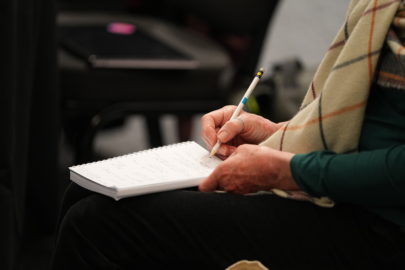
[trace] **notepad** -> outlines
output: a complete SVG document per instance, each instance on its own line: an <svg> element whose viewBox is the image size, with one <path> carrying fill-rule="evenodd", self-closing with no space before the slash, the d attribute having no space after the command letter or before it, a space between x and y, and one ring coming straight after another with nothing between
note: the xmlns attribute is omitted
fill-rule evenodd
<svg viewBox="0 0 405 270"><path fill-rule="evenodd" d="M214 170L221 160L216 157L210 158L207 150L194 141L189 141L146 150L90 163L70 167L70 179L79 185L89 190L109 196L117 200L127 197L190 187L196 186Z"/></svg>

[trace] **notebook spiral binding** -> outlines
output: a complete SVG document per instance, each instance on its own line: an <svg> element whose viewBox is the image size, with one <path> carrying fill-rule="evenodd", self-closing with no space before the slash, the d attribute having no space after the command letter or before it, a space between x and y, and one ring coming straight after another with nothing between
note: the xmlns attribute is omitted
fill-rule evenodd
<svg viewBox="0 0 405 270"><path fill-rule="evenodd" d="M72 168L72 169L91 164L98 164L107 162L115 159L119 159L126 158L130 156L140 155L145 153L154 152L165 149L182 146L183 145L193 144L195 142L191 141L185 141L183 142L176 143L174 144L166 145L149 149L142 150L135 152L130 153L121 155L114 157L109 158L91 162L87 163L84 163L76 165L69 167Z"/></svg>

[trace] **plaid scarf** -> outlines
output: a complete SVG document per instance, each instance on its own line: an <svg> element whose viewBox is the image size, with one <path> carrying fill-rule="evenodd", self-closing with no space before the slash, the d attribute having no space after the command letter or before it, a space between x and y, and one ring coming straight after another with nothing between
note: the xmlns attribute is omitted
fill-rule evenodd
<svg viewBox="0 0 405 270"><path fill-rule="evenodd" d="M298 113L279 130L261 144L283 151L298 153L327 150L339 153L348 153L357 151L360 134L369 92L372 84L377 83L385 87L393 87L399 89L405 89L405 70L404 66L405 50L400 39L404 37L405 21L405 1L399 0L352 0L348 9L346 20L324 57L315 75ZM308 199L321 206L333 206L333 202L325 198L318 199L310 198L304 192L286 192L274 189L275 194L285 197L300 199Z"/></svg>
<svg viewBox="0 0 405 270"><path fill-rule="evenodd" d="M349 6L346 21L326 54L316 73L302 104L299 112L281 129L261 144L277 149L297 153L305 153L313 151L329 150L340 153L356 152L369 91L372 84L376 83L384 87L405 90L405 48L400 41L405 39L405 0L352 0ZM333 206L333 202L327 198L312 198L303 192L292 192L277 190L272 190L276 194L288 198L309 200L320 206L328 207ZM225 270L268 270L259 261L239 261Z"/></svg>

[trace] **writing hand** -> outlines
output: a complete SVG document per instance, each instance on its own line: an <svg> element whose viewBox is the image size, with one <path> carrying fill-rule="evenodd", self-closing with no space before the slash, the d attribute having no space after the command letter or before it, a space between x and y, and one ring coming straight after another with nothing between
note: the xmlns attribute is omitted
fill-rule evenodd
<svg viewBox="0 0 405 270"><path fill-rule="evenodd" d="M206 114L201 118L202 136L204 141L210 149L215 145L218 139L222 144L217 153L218 156L225 158L235 151L237 146L248 143L253 144L259 143L263 141L279 129L280 125L272 122L271 121L260 116L242 111L240 115L235 119L229 121L236 107L237 106L226 106L222 108Z"/></svg>

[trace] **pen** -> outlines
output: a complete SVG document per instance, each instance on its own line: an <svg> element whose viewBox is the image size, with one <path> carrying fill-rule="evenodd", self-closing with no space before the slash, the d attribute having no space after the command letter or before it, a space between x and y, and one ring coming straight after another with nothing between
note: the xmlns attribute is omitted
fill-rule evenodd
<svg viewBox="0 0 405 270"><path fill-rule="evenodd" d="M230 119L231 120L235 119L240 113L243 108L243 107L247 102L251 94L264 73L264 69L260 67L260 69L256 74L256 75L239 103L236 109L233 113ZM218 140L217 142L212 149L210 153L209 157L211 157L216 154L221 145L221 144Z"/></svg>

